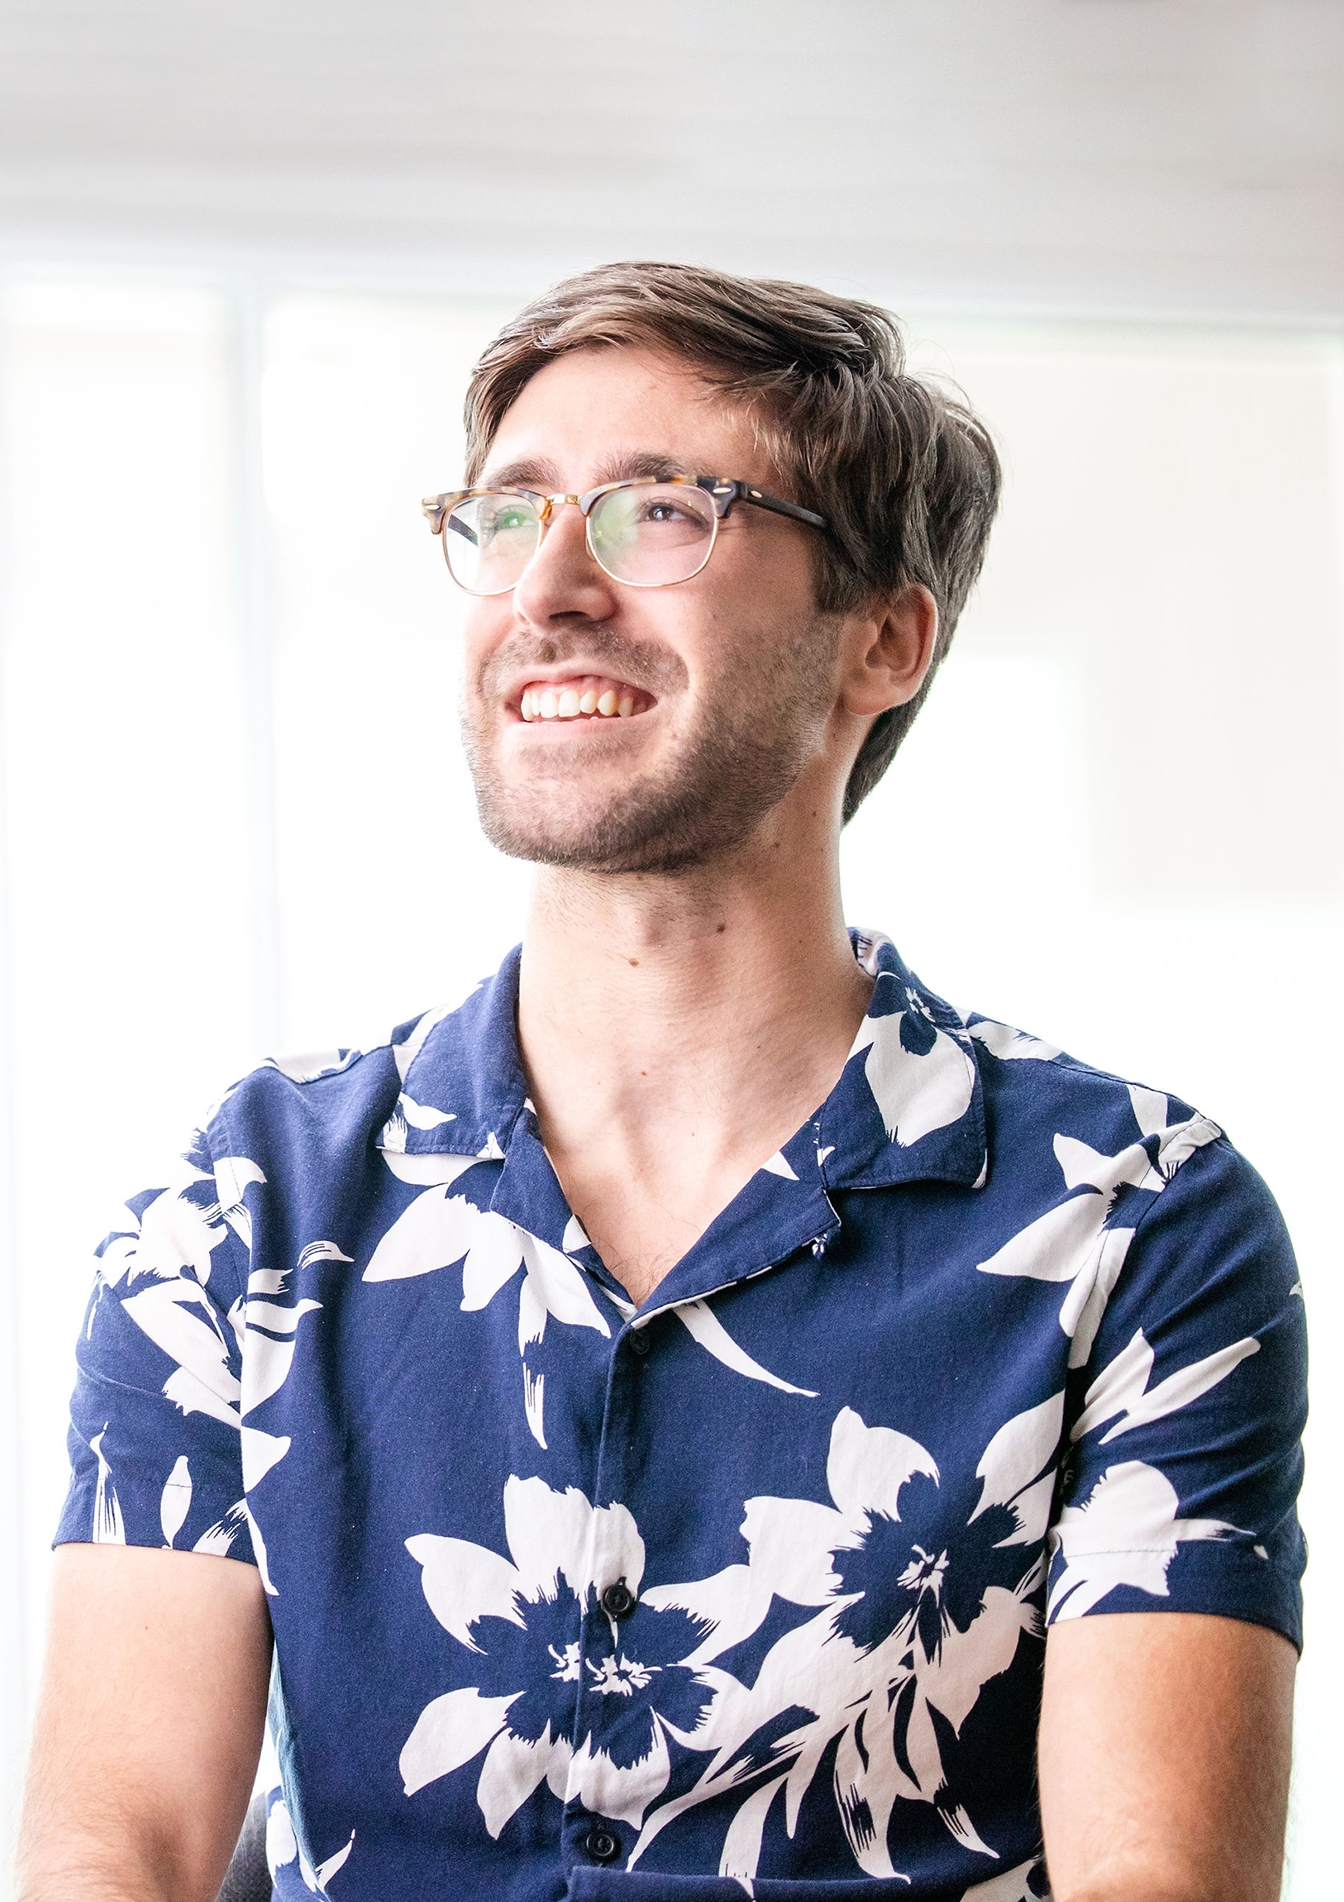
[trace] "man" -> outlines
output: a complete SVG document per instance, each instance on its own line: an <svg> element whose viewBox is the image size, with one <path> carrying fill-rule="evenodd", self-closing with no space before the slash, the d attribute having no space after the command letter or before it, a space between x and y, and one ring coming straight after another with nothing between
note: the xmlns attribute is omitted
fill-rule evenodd
<svg viewBox="0 0 1344 1902"><path fill-rule="evenodd" d="M136 1199L104 1251L84 1337L20 1891L26 1902L207 1902L221 1879L253 1779L274 1636L269 1866L282 1899L914 1896L929 1902L1266 1902L1278 1893L1303 1549L1296 1516L1304 1330L1292 1256L1268 1192L1207 1117L938 999L878 933L846 933L836 873L839 832L907 730L980 566L1000 480L989 438L966 409L904 375L898 332L881 311L814 291L667 265L620 265L565 283L507 326L473 375L466 487L425 505L456 580L474 595L465 633L464 730L486 833L540 868L523 948L461 1007L414 1020L378 1049L261 1068L224 1097L174 1175Z"/></svg>

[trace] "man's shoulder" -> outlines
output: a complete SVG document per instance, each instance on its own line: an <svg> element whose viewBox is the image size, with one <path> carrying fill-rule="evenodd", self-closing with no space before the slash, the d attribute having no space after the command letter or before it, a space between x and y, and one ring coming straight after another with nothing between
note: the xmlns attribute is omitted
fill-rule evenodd
<svg viewBox="0 0 1344 1902"><path fill-rule="evenodd" d="M366 1134L369 1127L379 1128L397 1109L407 1074L431 1030L451 1015L456 1005L434 1008L346 1044L266 1057L230 1085L209 1109L201 1127L211 1147L238 1132L327 1125L333 1133Z"/></svg>
<svg viewBox="0 0 1344 1902"><path fill-rule="evenodd" d="M1224 1300L1242 1317L1228 1322L1237 1340L1251 1331L1246 1316L1289 1313L1301 1287L1284 1219L1269 1187L1216 1121L1172 1092L1084 1063L1040 1038L972 1012L964 1019L979 1060L988 1135L988 1160L980 1218L994 1246L976 1265L983 1274L1070 1284L1059 1319L1073 1343L1070 1367L1091 1365L1092 1350L1114 1357L1138 1335L1169 1357L1173 1315L1189 1302L1188 1323L1219 1352L1228 1345L1213 1323Z"/></svg>
<svg viewBox="0 0 1344 1902"><path fill-rule="evenodd" d="M1174 1092L1083 1062L1049 1041L973 1011L962 1016L977 1053L989 1135L988 1180L1008 1197L1044 1195L1052 1210L1061 1202L1100 1197L1114 1221L1128 1220L1163 1205L1159 1225L1198 1229L1207 1241L1228 1226L1262 1237L1291 1265L1282 1216L1270 1188L1218 1122ZM1066 1222L1062 1213L1047 1218Z"/></svg>
<svg viewBox="0 0 1344 1902"><path fill-rule="evenodd" d="M1145 1151L1155 1169L1148 1186L1170 1180L1177 1168L1197 1151L1216 1144L1220 1152L1236 1156L1219 1124L1174 1091L1078 1059L1055 1043L972 1011L963 1017L975 1048L991 1134L991 1166L1009 1164L1024 1150L1048 1149L1071 1187L1096 1179L1099 1166L1107 1162L1124 1172L1136 1151Z"/></svg>
<svg viewBox="0 0 1344 1902"><path fill-rule="evenodd" d="M1142 1099L1151 1099L1148 1110L1163 1102L1184 1121L1200 1115L1180 1093L1079 1058L1052 1041L973 1010L962 1017L973 1043L985 1089L1005 1107L1033 1105L1081 1114L1125 1116L1134 1112Z"/></svg>

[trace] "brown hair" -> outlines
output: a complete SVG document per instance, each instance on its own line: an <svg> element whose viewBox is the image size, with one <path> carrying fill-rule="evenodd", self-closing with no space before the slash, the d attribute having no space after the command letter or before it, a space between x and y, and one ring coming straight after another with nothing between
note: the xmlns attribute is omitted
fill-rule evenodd
<svg viewBox="0 0 1344 1902"><path fill-rule="evenodd" d="M879 307L785 281L739 278L701 266L623 261L571 277L533 301L497 335L475 368L466 399L467 483L475 482L502 418L529 379L563 353L596 346L644 345L686 358L727 393L754 406L762 442L799 502L826 516L830 529L818 538L817 595L821 610L844 612L916 582L928 588L939 609L939 632L930 671L914 700L880 714L865 738L846 787L843 817L848 820L886 769L921 705L981 566L1002 483L999 462L988 431L962 401L905 372L905 347L898 323Z"/></svg>

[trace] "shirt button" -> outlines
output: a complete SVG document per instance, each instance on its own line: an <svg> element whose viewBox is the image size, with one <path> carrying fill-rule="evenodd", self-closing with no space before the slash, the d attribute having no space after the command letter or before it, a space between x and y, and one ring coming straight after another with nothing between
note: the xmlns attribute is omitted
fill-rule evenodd
<svg viewBox="0 0 1344 1902"><path fill-rule="evenodd" d="M634 1595L623 1581L619 1581L607 1587L602 1593L600 1602L604 1610L614 1619L618 1620L629 1615L634 1610L637 1601Z"/></svg>
<svg viewBox="0 0 1344 1902"><path fill-rule="evenodd" d="M629 1339L630 1351L640 1357L646 1356L650 1351L652 1343L647 1328L631 1331Z"/></svg>
<svg viewBox="0 0 1344 1902"><path fill-rule="evenodd" d="M589 1855L598 1862L609 1862L619 1855L621 1847L619 1839L609 1830L603 1827L596 1827L588 1832L585 1842L585 1846Z"/></svg>

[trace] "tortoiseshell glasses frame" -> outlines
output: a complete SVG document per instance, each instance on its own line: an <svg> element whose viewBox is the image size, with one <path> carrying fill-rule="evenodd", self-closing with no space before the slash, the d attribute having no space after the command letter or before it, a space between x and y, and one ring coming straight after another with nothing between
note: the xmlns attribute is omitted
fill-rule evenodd
<svg viewBox="0 0 1344 1902"><path fill-rule="evenodd" d="M716 544L718 525L740 501L824 530L829 525L823 516L736 479L678 474L662 477L639 477L605 484L581 494L548 495L518 487L474 488L447 492L425 499L421 506L432 532L441 539L450 575L468 592L484 597L510 592L536 551L557 507L576 505L585 517L585 538L589 554L614 581L633 587L667 586L691 579L705 568ZM497 539L506 531L514 538L495 560L496 575L507 572L512 578L490 587L472 585L484 563L478 526L480 513L464 506L489 500L525 502L532 518L489 528ZM635 504L639 491L657 488L688 491L680 519L635 521L631 511L617 508L609 529L603 533L603 518L614 511L600 508L607 498L628 495ZM683 507L669 495L669 509ZM454 530L462 544L448 540Z"/></svg>

